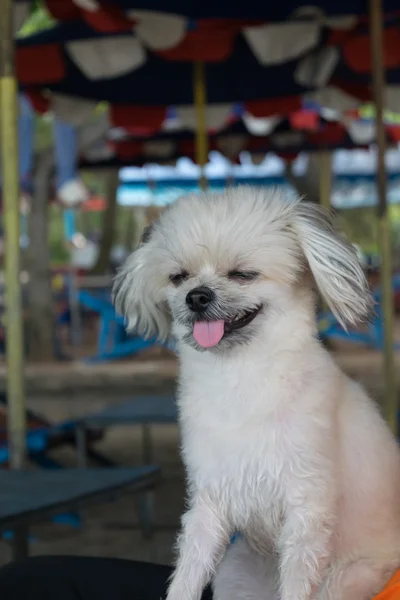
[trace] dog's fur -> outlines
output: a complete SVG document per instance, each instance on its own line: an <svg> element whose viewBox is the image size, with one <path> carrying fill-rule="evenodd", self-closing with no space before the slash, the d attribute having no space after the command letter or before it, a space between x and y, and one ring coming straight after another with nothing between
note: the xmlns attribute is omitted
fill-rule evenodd
<svg viewBox="0 0 400 600"><path fill-rule="evenodd" d="M178 398L183 452L189 483L189 503L178 542L179 556L167 600L199 600L203 587L213 577L215 600L370 600L400 566L400 456L397 444L372 401L359 386L342 373L316 337L314 283L340 322L352 324L369 316L372 305L367 284L353 248L333 229L331 216L313 204L286 199L279 193L243 187L216 194L187 197L166 210L117 276L115 287L116 306L139 332L165 339L172 331L177 340L180 358L180 389ZM202 319L230 321L236 314L262 306L254 321L208 350L199 347L192 336L195 318L184 300L189 291L202 284L215 292L214 302ZM243 537L229 547L230 535L239 530ZM249 281L230 272L243 271L255 274Z"/></svg>

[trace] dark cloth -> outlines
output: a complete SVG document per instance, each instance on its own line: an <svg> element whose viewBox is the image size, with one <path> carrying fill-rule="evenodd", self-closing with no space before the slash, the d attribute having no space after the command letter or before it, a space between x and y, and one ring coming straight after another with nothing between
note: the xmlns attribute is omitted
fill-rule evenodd
<svg viewBox="0 0 400 600"><path fill-rule="evenodd" d="M35 557L19 562L8 564L0 569L0 600L161 600L165 598L168 585L168 580L172 572L171 567L118 559L60 556ZM212 600L212 595L208 588L201 600Z"/></svg>

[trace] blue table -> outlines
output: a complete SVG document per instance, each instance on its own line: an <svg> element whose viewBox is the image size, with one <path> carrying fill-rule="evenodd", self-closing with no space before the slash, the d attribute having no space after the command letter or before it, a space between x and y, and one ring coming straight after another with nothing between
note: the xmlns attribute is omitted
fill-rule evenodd
<svg viewBox="0 0 400 600"><path fill-rule="evenodd" d="M77 440L78 466L85 467L87 463L87 455L86 432L89 427L103 427L129 424L135 426L141 426L143 437L143 460L145 464L153 463L152 456L151 424L177 424L177 409L174 396L168 395L157 395L155 396L142 396L130 399L122 403L109 406L102 411L84 416L77 420Z"/></svg>
<svg viewBox="0 0 400 600"><path fill-rule="evenodd" d="M108 498L118 491L128 487L141 495L153 489L159 478L160 470L154 466L134 468L76 469L25 471L0 470L0 531L14 529L16 533L14 543L13 559L20 559L28 554L28 531L29 525L46 515L58 512L65 509L80 508L95 501L100 501Z"/></svg>

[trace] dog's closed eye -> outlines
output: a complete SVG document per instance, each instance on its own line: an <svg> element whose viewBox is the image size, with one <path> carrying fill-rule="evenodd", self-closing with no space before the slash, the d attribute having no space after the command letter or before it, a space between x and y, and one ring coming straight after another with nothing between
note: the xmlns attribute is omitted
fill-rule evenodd
<svg viewBox="0 0 400 600"><path fill-rule="evenodd" d="M232 270L228 272L228 278L236 281L245 283L246 282L250 282L254 281L259 277L259 273L255 271L246 271Z"/></svg>
<svg viewBox="0 0 400 600"><path fill-rule="evenodd" d="M170 282L174 285L177 286L189 278L189 273L186 271L181 271L180 273L172 274L169 277Z"/></svg>

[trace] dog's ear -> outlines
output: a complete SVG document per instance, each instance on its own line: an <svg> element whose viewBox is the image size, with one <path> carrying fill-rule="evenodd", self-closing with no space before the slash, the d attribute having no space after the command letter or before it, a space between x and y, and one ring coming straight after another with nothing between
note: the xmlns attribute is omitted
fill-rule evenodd
<svg viewBox="0 0 400 600"><path fill-rule="evenodd" d="M119 271L114 281L112 296L117 312L126 319L128 329L135 331L146 338L155 336L161 341L167 340L170 329L170 317L168 309L162 295L162 284L160 280L159 265L155 255L152 241L153 233L153 225L144 230L138 249L130 255Z"/></svg>
<svg viewBox="0 0 400 600"><path fill-rule="evenodd" d="M301 248L319 290L321 294L340 323L344 326L366 320L371 317L373 309L373 301L364 272L354 248L334 227L333 214L313 203L301 201L296 205L293 226Z"/></svg>

